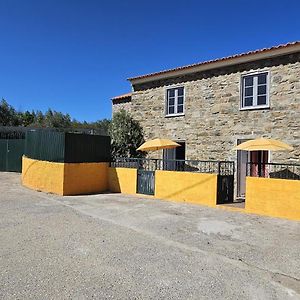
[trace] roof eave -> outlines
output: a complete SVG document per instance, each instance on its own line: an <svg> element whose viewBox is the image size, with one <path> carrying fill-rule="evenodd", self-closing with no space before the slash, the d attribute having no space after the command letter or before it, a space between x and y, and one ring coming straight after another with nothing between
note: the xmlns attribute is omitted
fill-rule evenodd
<svg viewBox="0 0 300 300"><path fill-rule="evenodd" d="M126 94L125 94L113 97L112 99L111 97L112 102L114 100L119 100L131 98L132 94L131 92Z"/></svg>
<svg viewBox="0 0 300 300"><path fill-rule="evenodd" d="M193 66L189 66L185 68L166 71L164 72L158 72L157 74L147 75L139 77L133 78L128 78L132 85L144 83L158 80L176 77L208 70L230 66L238 64L256 61L290 54L300 52L300 44L296 44L288 47L284 47L270 50L271 51L260 52L242 56L238 57L234 57L226 59L209 62Z"/></svg>

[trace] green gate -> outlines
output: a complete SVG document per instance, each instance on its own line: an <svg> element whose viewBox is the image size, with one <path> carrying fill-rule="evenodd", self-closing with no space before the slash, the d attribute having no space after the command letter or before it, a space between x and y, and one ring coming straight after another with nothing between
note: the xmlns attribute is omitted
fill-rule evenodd
<svg viewBox="0 0 300 300"><path fill-rule="evenodd" d="M6 171L7 159L7 140L0 139L0 171Z"/></svg>
<svg viewBox="0 0 300 300"><path fill-rule="evenodd" d="M137 193L149 195L154 195L155 181L155 171L139 170L137 172Z"/></svg>
<svg viewBox="0 0 300 300"><path fill-rule="evenodd" d="M21 172L22 170L22 157L24 153L25 145L25 140L23 139L1 139L0 142L0 171L17 172Z"/></svg>

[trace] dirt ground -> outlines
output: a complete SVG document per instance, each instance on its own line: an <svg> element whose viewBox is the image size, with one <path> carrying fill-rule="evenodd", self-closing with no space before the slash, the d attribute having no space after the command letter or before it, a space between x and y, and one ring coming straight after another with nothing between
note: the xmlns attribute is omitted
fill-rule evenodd
<svg viewBox="0 0 300 300"><path fill-rule="evenodd" d="M11 173L0 173L0 299L202 299L300 299L300 222L244 214L199 206L117 194L105 194L71 197L61 197L30 190L21 186L20 175Z"/></svg>

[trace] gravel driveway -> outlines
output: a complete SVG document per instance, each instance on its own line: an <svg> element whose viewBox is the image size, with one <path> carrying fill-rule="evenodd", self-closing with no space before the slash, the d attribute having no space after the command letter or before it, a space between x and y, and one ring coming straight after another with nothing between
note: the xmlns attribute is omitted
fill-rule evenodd
<svg viewBox="0 0 300 300"><path fill-rule="evenodd" d="M300 299L300 222L296 222L244 214L200 206L113 194L106 194L72 197L63 197L32 191L20 185L20 175L9 173L0 173L0 299L202 299Z"/></svg>

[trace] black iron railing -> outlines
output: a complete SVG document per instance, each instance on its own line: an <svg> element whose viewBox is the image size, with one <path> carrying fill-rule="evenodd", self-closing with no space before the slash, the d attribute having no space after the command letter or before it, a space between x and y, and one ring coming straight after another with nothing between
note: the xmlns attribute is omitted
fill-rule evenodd
<svg viewBox="0 0 300 300"><path fill-rule="evenodd" d="M268 163L254 163L251 162L247 163L247 176L256 177L274 178L287 179L296 180L300 180L300 164L290 164Z"/></svg>
<svg viewBox="0 0 300 300"><path fill-rule="evenodd" d="M234 161L211 161L189 160L173 160L157 159L135 158L117 158L111 162L111 166L114 167L133 168L147 170L151 171L160 170L177 171L188 172L209 173L223 175L234 175Z"/></svg>

